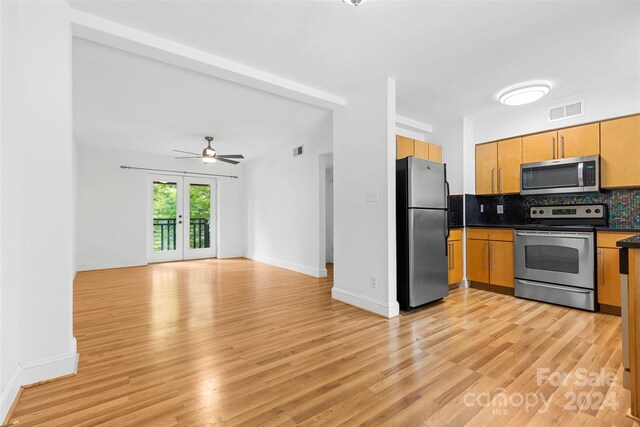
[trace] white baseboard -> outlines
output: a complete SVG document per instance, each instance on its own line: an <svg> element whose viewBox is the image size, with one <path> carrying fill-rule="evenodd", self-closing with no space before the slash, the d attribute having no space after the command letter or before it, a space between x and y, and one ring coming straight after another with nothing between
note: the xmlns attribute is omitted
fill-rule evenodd
<svg viewBox="0 0 640 427"><path fill-rule="evenodd" d="M399 305L396 301L390 304L382 301L378 301L368 297L354 293L350 291L339 289L334 286L332 289L332 298L337 300L380 315L389 318L391 318L399 315Z"/></svg>
<svg viewBox="0 0 640 427"><path fill-rule="evenodd" d="M289 262L273 258L260 255L253 254L247 256L247 258L264 263L278 267L294 271L311 276L318 278L325 277L327 276L327 269L319 269Z"/></svg>
<svg viewBox="0 0 640 427"><path fill-rule="evenodd" d="M219 259L238 258L242 258L245 256L243 252L238 252L236 253L232 252L226 253L228 252L219 252L217 258Z"/></svg>
<svg viewBox="0 0 640 427"><path fill-rule="evenodd" d="M0 421L5 419L21 387L32 384L53 379L64 376L77 373L78 360L79 356L76 349L76 340L73 338L72 350L68 353L50 357L36 361L18 364L5 387L0 392Z"/></svg>
<svg viewBox="0 0 640 427"><path fill-rule="evenodd" d="M118 260L99 262L79 264L78 267L78 271L85 271L107 269L128 267L141 266L145 266L149 264L146 258L139 258L137 259L128 259Z"/></svg>

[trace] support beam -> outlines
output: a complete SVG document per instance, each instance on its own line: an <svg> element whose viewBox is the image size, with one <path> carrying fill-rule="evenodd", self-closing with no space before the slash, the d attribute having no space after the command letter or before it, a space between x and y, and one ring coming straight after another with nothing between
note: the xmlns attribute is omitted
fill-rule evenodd
<svg viewBox="0 0 640 427"><path fill-rule="evenodd" d="M71 17L73 36L112 47L211 76L226 80L330 110L335 110L346 105L346 100L339 96L238 63L167 39L84 12L71 9Z"/></svg>

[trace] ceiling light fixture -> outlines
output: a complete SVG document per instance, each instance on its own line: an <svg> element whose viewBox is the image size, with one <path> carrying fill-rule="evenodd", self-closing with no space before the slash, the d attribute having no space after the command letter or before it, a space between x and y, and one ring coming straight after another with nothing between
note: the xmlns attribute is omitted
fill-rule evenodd
<svg viewBox="0 0 640 427"><path fill-rule="evenodd" d="M548 93L550 89L550 84L543 82L526 82L528 83L523 83L512 86L502 91L498 97L500 103L511 106L515 106L522 105L534 102L540 99Z"/></svg>
<svg viewBox="0 0 640 427"><path fill-rule="evenodd" d="M341 0L345 3L350 5L357 6L365 2L367 0Z"/></svg>

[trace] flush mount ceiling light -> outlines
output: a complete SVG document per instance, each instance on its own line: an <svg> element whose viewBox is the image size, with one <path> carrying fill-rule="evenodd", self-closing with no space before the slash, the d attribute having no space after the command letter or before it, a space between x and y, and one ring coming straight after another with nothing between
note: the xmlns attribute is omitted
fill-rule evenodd
<svg viewBox="0 0 640 427"><path fill-rule="evenodd" d="M540 99L548 93L550 89L550 84L543 82L528 82L512 86L502 91L498 97L500 103L511 106L515 106L522 105L534 102Z"/></svg>
<svg viewBox="0 0 640 427"><path fill-rule="evenodd" d="M357 6L365 2L367 0L341 0L345 3L350 5Z"/></svg>

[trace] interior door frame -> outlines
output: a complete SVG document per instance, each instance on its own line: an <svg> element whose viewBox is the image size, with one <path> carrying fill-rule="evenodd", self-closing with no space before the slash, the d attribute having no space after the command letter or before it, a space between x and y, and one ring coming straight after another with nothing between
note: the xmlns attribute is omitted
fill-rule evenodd
<svg viewBox="0 0 640 427"><path fill-rule="evenodd" d="M191 259L216 258L218 249L217 241L218 231L218 199L217 195L218 187L216 178L206 178L189 175L161 174L154 174L147 174L146 192L147 198L146 226L147 254L148 263L170 262ZM153 184L157 181L177 182L177 196L176 216L182 215L182 230L176 228L176 251L155 252L153 246ZM210 184L211 194L210 248L206 253L194 254L188 254L189 240L184 238L188 235L189 223L185 221L187 212L185 212L185 199L188 197L185 182Z"/></svg>
<svg viewBox="0 0 640 427"><path fill-rule="evenodd" d="M218 221L217 208L217 180L214 178L208 178L188 176L183 176L183 209L184 213L183 230L183 260L214 258L217 256L217 226ZM194 249L190 249L190 209L189 202L190 198L189 187L191 183L207 185L210 187L210 248Z"/></svg>

